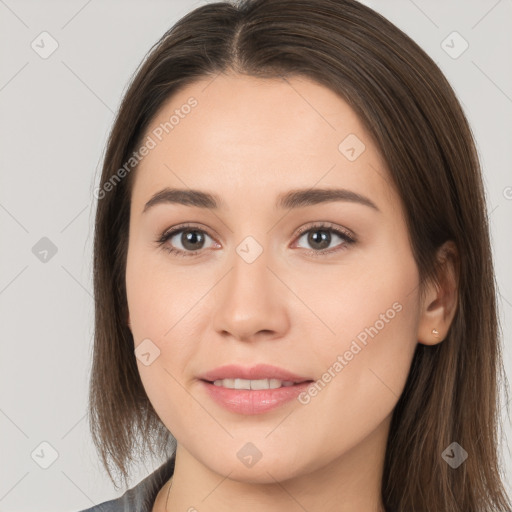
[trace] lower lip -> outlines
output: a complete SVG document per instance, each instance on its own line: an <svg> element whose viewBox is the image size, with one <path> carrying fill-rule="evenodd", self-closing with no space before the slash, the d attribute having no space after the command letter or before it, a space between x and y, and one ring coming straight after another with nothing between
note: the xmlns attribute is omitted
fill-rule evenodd
<svg viewBox="0 0 512 512"><path fill-rule="evenodd" d="M312 382L310 381L286 387L282 387L274 389L254 390L240 390L225 388L206 381L201 382L209 396L217 403L230 411L242 414L253 415L263 413L274 409L296 398L301 392L305 391Z"/></svg>

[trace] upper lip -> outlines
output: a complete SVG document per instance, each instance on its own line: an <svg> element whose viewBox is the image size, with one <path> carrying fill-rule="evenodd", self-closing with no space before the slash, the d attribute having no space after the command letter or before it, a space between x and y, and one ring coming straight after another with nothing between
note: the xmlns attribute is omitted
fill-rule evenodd
<svg viewBox="0 0 512 512"><path fill-rule="evenodd" d="M225 379L233 379L237 378L250 380L271 379L275 379L283 381L290 381L296 383L312 380L308 377L300 376L282 368L265 364L260 364L250 367L244 367L239 365L231 364L218 367L199 376L200 379L212 382Z"/></svg>

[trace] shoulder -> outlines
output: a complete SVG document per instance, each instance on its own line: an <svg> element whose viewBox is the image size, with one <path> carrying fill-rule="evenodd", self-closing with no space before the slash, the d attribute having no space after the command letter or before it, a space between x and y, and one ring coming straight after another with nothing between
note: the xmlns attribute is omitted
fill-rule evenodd
<svg viewBox="0 0 512 512"><path fill-rule="evenodd" d="M150 512L160 489L173 474L175 461L175 454L150 475L134 487L126 491L123 495L118 498L107 501L87 509L79 512Z"/></svg>

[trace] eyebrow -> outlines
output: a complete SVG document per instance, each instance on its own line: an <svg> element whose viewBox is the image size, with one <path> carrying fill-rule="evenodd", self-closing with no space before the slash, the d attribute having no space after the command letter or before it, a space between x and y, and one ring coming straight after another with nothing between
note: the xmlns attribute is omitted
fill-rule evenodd
<svg viewBox="0 0 512 512"><path fill-rule="evenodd" d="M346 189L338 189L326 188L322 189L317 188L313 189L295 189L279 195L275 206L280 209L294 209L328 202L343 201L357 203L371 208L377 211L380 211L376 204L368 198L362 195ZM145 205L142 213L159 204L179 204L194 207L217 210L225 206L224 202L217 195L210 193L192 189L186 189L166 188L154 194L151 198Z"/></svg>

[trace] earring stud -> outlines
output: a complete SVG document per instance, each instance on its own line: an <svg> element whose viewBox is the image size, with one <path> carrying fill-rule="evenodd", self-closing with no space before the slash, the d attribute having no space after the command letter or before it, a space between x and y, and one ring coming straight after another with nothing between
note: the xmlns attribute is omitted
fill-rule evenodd
<svg viewBox="0 0 512 512"><path fill-rule="evenodd" d="M439 337L439 332L438 330L434 328L433 330L432 328L432 333L435 337Z"/></svg>

